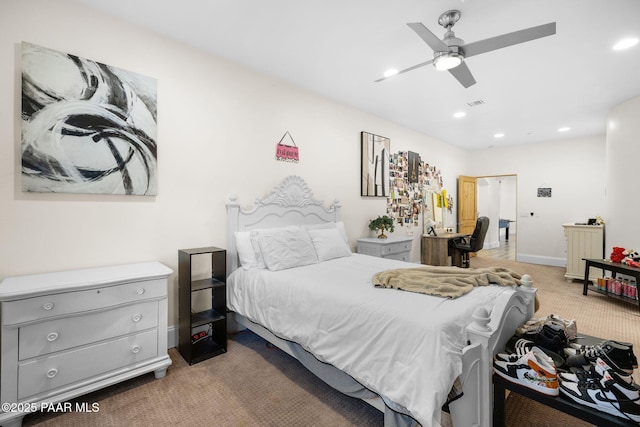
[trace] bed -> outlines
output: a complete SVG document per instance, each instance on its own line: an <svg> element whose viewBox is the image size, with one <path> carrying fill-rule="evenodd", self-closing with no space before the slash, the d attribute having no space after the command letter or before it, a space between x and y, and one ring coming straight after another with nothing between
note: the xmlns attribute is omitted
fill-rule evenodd
<svg viewBox="0 0 640 427"><path fill-rule="evenodd" d="M536 289L528 286L479 286L460 298L450 299L392 289L380 289L373 286L371 279L374 273L399 268L413 268L415 264L351 253L340 215L340 203L336 201L328 207L315 198L304 180L297 176L289 176L250 208L242 208L238 196L232 195L227 202L228 227L227 248L227 304L233 324L249 329L299 360L313 372L331 385L337 374L340 391L345 377L361 388L354 390L352 383L345 388L385 413L385 426L411 425L414 419L424 427L440 425L441 408L447 401L455 384L461 385L463 394L448 404L454 426L492 426L492 356L502 349L517 327L533 316ZM284 248L276 241L283 235L304 235L306 240L298 247ZM307 241L315 248L316 262L305 260L312 255ZM348 251L338 243L336 235L343 239Z"/></svg>

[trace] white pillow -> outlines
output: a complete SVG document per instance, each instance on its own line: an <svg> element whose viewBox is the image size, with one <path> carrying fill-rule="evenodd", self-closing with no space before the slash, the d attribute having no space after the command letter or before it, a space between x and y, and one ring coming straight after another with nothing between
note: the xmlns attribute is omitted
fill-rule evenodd
<svg viewBox="0 0 640 427"><path fill-rule="evenodd" d="M324 229L313 229L308 231L310 235L318 257L318 261L324 261L336 258L350 256L352 255L351 250L344 240L341 232L336 228L328 228Z"/></svg>
<svg viewBox="0 0 640 427"><path fill-rule="evenodd" d="M348 237L344 223L341 221L336 223L336 227L341 234L344 240L348 247L349 247L349 242Z"/></svg>
<svg viewBox="0 0 640 427"><path fill-rule="evenodd" d="M320 223L302 226L308 230L326 229L331 228L337 228L340 232L346 244L349 245L349 242L344 223L341 221L333 223L335 222Z"/></svg>
<svg viewBox="0 0 640 427"><path fill-rule="evenodd" d="M253 244L250 232L235 232L234 234L236 242L236 248L241 266L246 270L253 268L265 268L257 243Z"/></svg>
<svg viewBox="0 0 640 427"><path fill-rule="evenodd" d="M274 271L317 263L318 259L311 238L305 229L298 227L285 227L287 228L256 230L252 232L252 237L256 236L260 249L264 263L269 270Z"/></svg>

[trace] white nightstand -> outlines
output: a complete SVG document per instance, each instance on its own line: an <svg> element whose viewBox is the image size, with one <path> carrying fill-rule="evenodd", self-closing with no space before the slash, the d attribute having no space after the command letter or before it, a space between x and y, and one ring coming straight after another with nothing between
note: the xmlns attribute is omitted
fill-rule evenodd
<svg viewBox="0 0 640 427"><path fill-rule="evenodd" d="M411 262L411 252L413 241L413 237L389 237L385 239L375 238L362 238L357 240L357 252L361 254L404 261Z"/></svg>

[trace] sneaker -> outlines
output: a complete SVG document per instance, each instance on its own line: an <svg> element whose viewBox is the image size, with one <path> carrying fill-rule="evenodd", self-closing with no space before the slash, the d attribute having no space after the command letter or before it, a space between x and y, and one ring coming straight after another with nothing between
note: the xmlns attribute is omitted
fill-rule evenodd
<svg viewBox="0 0 640 427"><path fill-rule="evenodd" d="M577 337L577 325L575 319L565 320L556 315L552 314L547 317L546 324L555 325L561 326L565 333L567 340L575 340Z"/></svg>
<svg viewBox="0 0 640 427"><path fill-rule="evenodd" d="M601 358L611 365L614 365L629 374L633 373L634 367L634 362L638 363L634 355L629 353L628 349L622 348L620 346L607 343L602 345L592 346L588 349L584 350L577 350L576 354L570 355L565 359L565 367L579 367L588 365L596 362L597 358Z"/></svg>
<svg viewBox="0 0 640 427"><path fill-rule="evenodd" d="M607 364L602 358L597 358L596 363L589 365L588 369L580 368L570 368L570 372L563 372L559 374L559 380L573 382L591 382L598 381L603 377L605 372L613 372L622 380L628 384L635 384L632 375L625 372L613 364Z"/></svg>
<svg viewBox="0 0 640 427"><path fill-rule="evenodd" d="M569 356L587 352L602 351L608 352L610 348L615 352L617 358L627 358L629 363L634 369L638 369L638 364L637 359L633 351L633 345L630 343L626 343L612 340L608 340L596 345L582 345L574 343L569 345L570 346L564 349L564 353Z"/></svg>
<svg viewBox="0 0 640 427"><path fill-rule="evenodd" d="M560 382L560 392L565 396L577 403L608 413L615 416L631 420L635 422L640 422L640 390L633 385L627 383L618 377L618 375L610 371L604 371L602 378L598 381L583 381L579 382L565 381Z"/></svg>
<svg viewBox="0 0 640 427"><path fill-rule="evenodd" d="M513 355L520 357L532 350L537 345L533 341L523 338L518 338L517 336L513 336L507 343L505 349L507 353L499 353L496 357L500 357L501 360L508 360L508 356ZM546 355L551 358L553 363L556 368L560 368L564 366L564 359L559 354L544 347L539 347Z"/></svg>
<svg viewBox="0 0 640 427"><path fill-rule="evenodd" d="M522 336L529 335L535 335L546 325L557 327L563 329L568 340L573 340L577 338L577 327L575 319L567 320L551 313L549 316L542 318L533 318L523 324L516 329L516 335Z"/></svg>
<svg viewBox="0 0 640 427"><path fill-rule="evenodd" d="M548 325L544 325L540 331L533 337L533 340L537 346L550 350L557 353L561 352L567 345L567 338L564 330L556 326Z"/></svg>
<svg viewBox="0 0 640 427"><path fill-rule="evenodd" d="M534 347L530 351L512 362L494 359L494 372L507 380L521 385L544 394L554 396L559 396L558 381L555 366L549 362L548 358L541 349Z"/></svg>

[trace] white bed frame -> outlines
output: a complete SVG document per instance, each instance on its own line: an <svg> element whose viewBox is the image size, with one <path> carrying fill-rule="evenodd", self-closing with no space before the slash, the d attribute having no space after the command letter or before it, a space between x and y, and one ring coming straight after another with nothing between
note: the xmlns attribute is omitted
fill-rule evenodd
<svg viewBox="0 0 640 427"><path fill-rule="evenodd" d="M488 427L492 426L492 366L493 356L502 349L517 327L533 316L536 289L529 286L522 286L502 294L497 301L492 312L480 309L474 313L474 321L466 327L468 345L463 350L463 371L460 378L463 385L463 396L450 404L450 411L454 426L471 426ZM247 209L241 208L237 196L232 195L227 202L228 225L227 230L227 273L234 271L239 265L234 232L291 225L303 225L340 221L340 205L337 200L326 209L323 202L316 200L304 180L297 176L288 176L267 196L256 200L254 207ZM294 357L286 342L274 335L265 328L236 313L231 313L230 323L232 329L236 323L254 332ZM384 412L385 406L381 398L365 400L370 404Z"/></svg>

